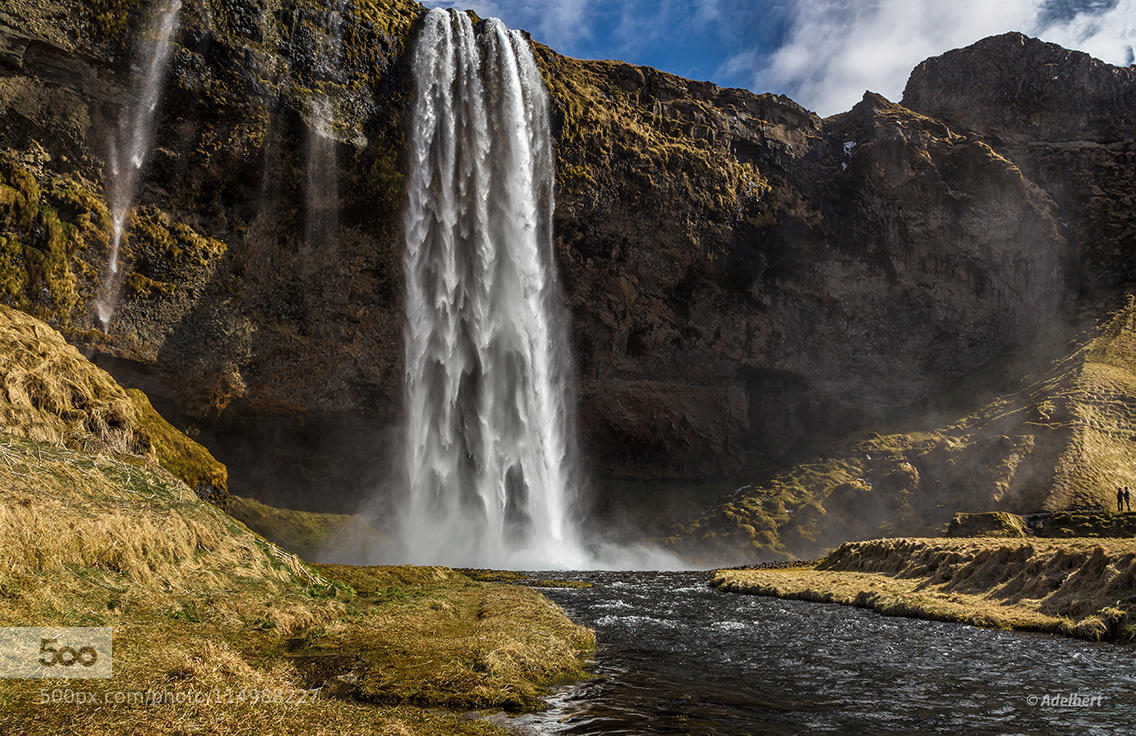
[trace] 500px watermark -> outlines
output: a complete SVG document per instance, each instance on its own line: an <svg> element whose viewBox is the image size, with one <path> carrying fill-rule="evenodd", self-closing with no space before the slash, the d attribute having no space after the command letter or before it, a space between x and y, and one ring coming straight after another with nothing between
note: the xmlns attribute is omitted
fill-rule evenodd
<svg viewBox="0 0 1136 736"><path fill-rule="evenodd" d="M35 678L110 678L112 674L112 630L108 627L0 627L0 678L30 679Z"/></svg>
<svg viewBox="0 0 1136 736"><path fill-rule="evenodd" d="M1097 693L1049 693L1040 695L1031 694L1026 697L1026 703L1031 706L1059 708L1101 707L1103 703L1103 694Z"/></svg>
<svg viewBox="0 0 1136 736"><path fill-rule="evenodd" d="M180 705L260 704L303 704L315 701L320 693L318 689L268 688L253 688L201 690L144 690L95 692L60 688L50 689L40 689L34 702L39 705L122 705L145 706Z"/></svg>

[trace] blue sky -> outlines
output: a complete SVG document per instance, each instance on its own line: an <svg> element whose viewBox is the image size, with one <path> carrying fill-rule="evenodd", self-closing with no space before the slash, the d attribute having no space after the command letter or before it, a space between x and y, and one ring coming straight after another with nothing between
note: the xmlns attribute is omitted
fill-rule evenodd
<svg viewBox="0 0 1136 736"><path fill-rule="evenodd" d="M923 59L997 33L1014 30L1085 51L1112 64L1133 64L1133 46L1136 42L1136 0L426 0L429 7L473 8L482 17L497 16L511 27L528 29L534 38L566 54L582 58L614 58L655 67L688 77L761 92L781 92L825 116L849 109L868 89L898 100L910 70Z"/></svg>

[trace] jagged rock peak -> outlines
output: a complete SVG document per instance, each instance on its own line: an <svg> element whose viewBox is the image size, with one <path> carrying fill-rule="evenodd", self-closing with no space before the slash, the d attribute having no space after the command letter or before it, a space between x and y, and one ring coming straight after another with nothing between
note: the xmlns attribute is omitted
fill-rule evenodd
<svg viewBox="0 0 1136 736"><path fill-rule="evenodd" d="M1086 140L1106 143L1130 137L1136 120L1136 66L1124 68L1113 66L1083 53L1015 32L984 38L973 45L924 60L912 71L901 102L910 109L946 119L976 131L1013 141L1025 138L1048 140Z"/></svg>

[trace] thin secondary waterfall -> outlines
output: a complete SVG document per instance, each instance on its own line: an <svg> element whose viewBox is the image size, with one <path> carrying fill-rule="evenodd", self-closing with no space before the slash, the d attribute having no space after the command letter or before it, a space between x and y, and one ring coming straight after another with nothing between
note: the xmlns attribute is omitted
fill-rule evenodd
<svg viewBox="0 0 1136 736"><path fill-rule="evenodd" d="M167 0L159 6L147 28L147 34L142 46L143 67L136 81L136 95L132 104L125 105L119 118L109 157L108 203L112 222L111 245L103 287L96 301L97 312L103 331L107 330L118 301L121 285L119 277L119 258L127 221L137 189L139 176L153 143L155 117L172 51L172 38L178 23L182 0Z"/></svg>
<svg viewBox="0 0 1136 736"><path fill-rule="evenodd" d="M409 495L402 531L403 550L411 562L494 567L581 567L587 565L573 523L574 490L569 355L551 244L554 178L547 96L527 40L492 18L475 28L467 14L436 9L429 13L414 56L415 90L410 143L409 203L405 218L406 327L405 332L406 471Z"/></svg>
<svg viewBox="0 0 1136 736"><path fill-rule="evenodd" d="M338 229L338 179L336 165L336 141L333 135L335 120L331 105L326 97L321 96L312 101L307 146L307 171L306 238L309 249L323 247L334 243Z"/></svg>
<svg viewBox="0 0 1136 736"><path fill-rule="evenodd" d="M338 234L338 219L339 201L336 153L337 140L335 136L336 114L333 100L324 93L318 93L312 99L308 111L307 162L306 240L309 248L314 249L334 245ZM321 43L320 62L324 76L334 77L342 72L344 21L341 11L333 9L327 12L326 22L329 32Z"/></svg>

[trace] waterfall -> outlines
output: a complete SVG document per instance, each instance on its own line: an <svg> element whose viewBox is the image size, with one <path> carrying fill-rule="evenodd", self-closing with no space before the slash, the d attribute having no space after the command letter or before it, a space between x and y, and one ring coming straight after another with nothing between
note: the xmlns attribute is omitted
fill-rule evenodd
<svg viewBox="0 0 1136 736"><path fill-rule="evenodd" d="M306 207L306 244L310 250L334 245L338 234L338 219L339 203L335 129L336 117L333 100L322 90L313 97L308 111ZM338 9L329 9L323 20L328 29L328 35L320 40L316 66L318 76L337 80L342 74L344 22L343 13Z"/></svg>
<svg viewBox="0 0 1136 736"><path fill-rule="evenodd" d="M338 194L338 178L336 164L336 140L333 136L335 120L329 99L321 95L316 98L311 106L307 147L306 241L309 248L313 249L333 244L337 236L339 199Z"/></svg>
<svg viewBox="0 0 1136 736"><path fill-rule="evenodd" d="M111 214L111 245L106 276L96 303L97 312L103 331L107 330L118 300L121 285L119 277L119 257L127 221L137 189L139 176L153 143L155 116L172 50L172 38L178 22L181 0L167 0L160 5L148 26L147 37L144 43L142 71L135 79L136 93L132 104L125 105L120 114L109 157L108 203Z"/></svg>
<svg viewBox="0 0 1136 736"><path fill-rule="evenodd" d="M413 58L415 89L409 150L408 204L405 216L405 468L408 494L401 532L402 550L410 562L492 567L562 568L588 566L573 519L574 496L570 353L566 344L567 321L560 299L551 244L554 177L547 94L525 37L491 18L475 28L467 14L436 9L429 12Z"/></svg>

